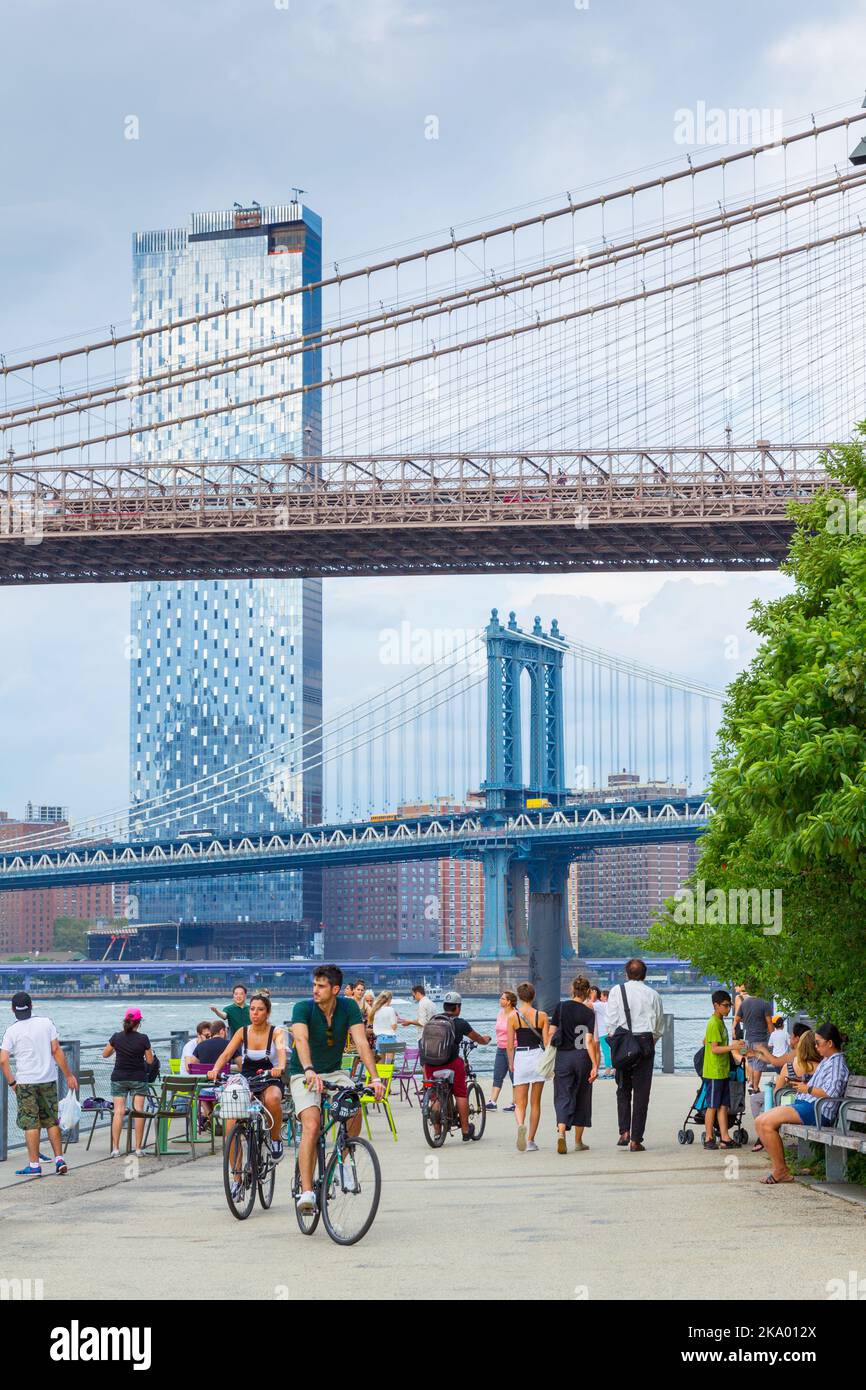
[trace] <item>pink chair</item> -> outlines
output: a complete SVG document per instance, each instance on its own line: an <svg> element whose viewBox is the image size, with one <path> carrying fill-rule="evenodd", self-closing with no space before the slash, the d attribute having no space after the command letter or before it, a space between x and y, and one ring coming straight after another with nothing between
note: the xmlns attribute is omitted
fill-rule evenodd
<svg viewBox="0 0 866 1390"><path fill-rule="evenodd" d="M400 1069L394 1071L392 1081L399 1084L399 1099L405 1099L411 1107L412 1101L410 1093L410 1088L414 1089L416 1100L422 1094L418 1079L420 1074L419 1047L411 1048L407 1047L402 1055Z"/></svg>

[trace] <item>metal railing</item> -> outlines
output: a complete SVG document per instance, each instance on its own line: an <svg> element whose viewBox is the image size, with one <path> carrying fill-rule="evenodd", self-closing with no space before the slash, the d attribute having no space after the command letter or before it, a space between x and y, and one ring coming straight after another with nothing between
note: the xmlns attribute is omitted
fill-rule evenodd
<svg viewBox="0 0 866 1390"><path fill-rule="evenodd" d="M111 1095L111 1076L115 1063L115 1057L103 1058L102 1053L105 1044L83 1044L77 1039L70 1040L60 1039L60 1045L65 1054L71 1071L80 1081L81 1071L93 1071L93 1087L79 1088L79 1097L82 1101L92 1095L108 1100ZM10 1151L23 1148L25 1144L23 1132L17 1128L15 1106L10 1104L10 1089L4 1077L0 1076L0 1163L8 1158ZM185 1033L172 1033L171 1038L150 1038L154 1052L163 1058L163 1069L167 1070L165 1047L169 1049L168 1056L179 1057L183 1046L189 1035ZM58 1099L62 1100L68 1089L63 1075L58 1072ZM96 1128L106 1127L110 1122L110 1113L98 1113ZM69 1144L79 1141L79 1126L69 1135ZM83 1121L88 1112L82 1114Z"/></svg>

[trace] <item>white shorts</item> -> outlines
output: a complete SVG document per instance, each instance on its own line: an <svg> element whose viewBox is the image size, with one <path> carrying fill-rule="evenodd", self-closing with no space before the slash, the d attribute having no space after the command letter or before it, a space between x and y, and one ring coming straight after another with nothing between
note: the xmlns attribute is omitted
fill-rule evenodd
<svg viewBox="0 0 866 1390"><path fill-rule="evenodd" d="M532 1048L523 1050L515 1050L514 1057L513 1087L536 1083L544 1083L545 1078L537 1074L537 1068L544 1054L542 1048Z"/></svg>
<svg viewBox="0 0 866 1390"><path fill-rule="evenodd" d="M321 1108L322 1096L316 1089L307 1089L305 1075L291 1075L290 1080L290 1090L295 1112L298 1116L303 1110L313 1107ZM343 1071L335 1071L321 1074L322 1079L333 1085L350 1085L352 1079L349 1074Z"/></svg>

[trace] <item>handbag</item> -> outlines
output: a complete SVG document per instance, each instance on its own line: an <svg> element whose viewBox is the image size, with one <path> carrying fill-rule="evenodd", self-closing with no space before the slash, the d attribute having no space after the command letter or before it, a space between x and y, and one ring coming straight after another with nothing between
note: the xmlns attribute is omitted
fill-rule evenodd
<svg viewBox="0 0 866 1390"><path fill-rule="evenodd" d="M616 1070L629 1071L651 1054L645 1046L632 1031L631 1016L625 987L623 983L620 987L626 1018L626 1027L620 1026L607 1038L610 1048L612 1065Z"/></svg>
<svg viewBox="0 0 866 1390"><path fill-rule="evenodd" d="M550 1041L543 1051L542 1056L536 1066L536 1074L546 1081L552 1079L555 1070L556 1052L554 1044ZM518 1010L519 1016L536 1035L543 1040L543 1034L534 1026L530 1024Z"/></svg>
<svg viewBox="0 0 866 1390"><path fill-rule="evenodd" d="M536 1068L536 1073L546 1081L550 1080L554 1076L557 1052L555 1045L551 1040L545 1048L541 1059Z"/></svg>

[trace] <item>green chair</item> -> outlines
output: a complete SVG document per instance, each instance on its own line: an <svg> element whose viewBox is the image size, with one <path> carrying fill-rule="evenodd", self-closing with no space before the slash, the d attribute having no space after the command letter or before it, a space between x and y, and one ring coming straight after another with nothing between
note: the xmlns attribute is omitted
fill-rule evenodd
<svg viewBox="0 0 866 1390"><path fill-rule="evenodd" d="M390 1104L390 1094L393 1078L394 1064L379 1063L376 1068L379 1076L385 1083L385 1092L382 1100L378 1102L371 1096L361 1096L361 1105L368 1138L372 1138L368 1115L368 1107L381 1105L385 1112L388 1124L394 1140L396 1143L398 1138L396 1126ZM369 1073L366 1073L365 1084L370 1084Z"/></svg>

